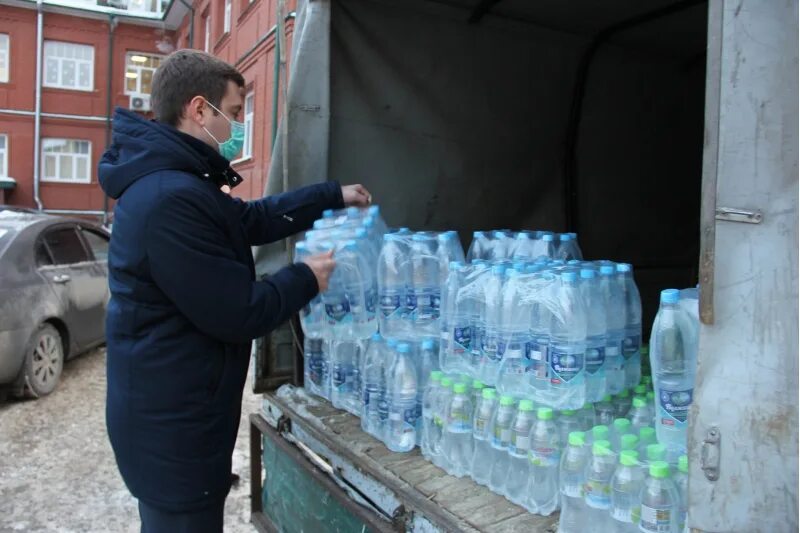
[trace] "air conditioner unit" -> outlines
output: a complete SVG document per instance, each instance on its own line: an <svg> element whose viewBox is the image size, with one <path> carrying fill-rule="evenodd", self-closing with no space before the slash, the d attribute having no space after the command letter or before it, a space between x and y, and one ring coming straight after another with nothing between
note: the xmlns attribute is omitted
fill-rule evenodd
<svg viewBox="0 0 800 533"><path fill-rule="evenodd" d="M129 108L134 111L147 112L151 110L151 103L149 95L130 95L130 101Z"/></svg>

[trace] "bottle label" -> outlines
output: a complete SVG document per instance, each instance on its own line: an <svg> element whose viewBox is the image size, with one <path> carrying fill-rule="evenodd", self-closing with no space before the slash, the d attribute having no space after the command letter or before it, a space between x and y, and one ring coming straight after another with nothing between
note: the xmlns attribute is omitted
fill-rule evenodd
<svg viewBox="0 0 800 533"><path fill-rule="evenodd" d="M610 513L612 518L617 521L630 524L633 523L637 523L632 519L638 514L635 509L631 508L626 508L612 507Z"/></svg>
<svg viewBox="0 0 800 533"><path fill-rule="evenodd" d="M373 289L368 289L365 294L365 305L367 313L367 320L371 321L375 320L376 309L377 299L377 292Z"/></svg>
<svg viewBox="0 0 800 533"><path fill-rule="evenodd" d="M363 399L364 411L368 411L372 409L377 411L380 399L380 393L379 389L375 386L369 386L364 388ZM373 406L370 408L370 404Z"/></svg>
<svg viewBox="0 0 800 533"><path fill-rule="evenodd" d="M323 384L323 378L327 373L327 363L322 352L311 352L306 355L309 361L310 378L312 382L319 386Z"/></svg>
<svg viewBox="0 0 800 533"><path fill-rule="evenodd" d="M693 398L693 388L682 390L674 390L660 389L659 396L660 410L663 416L661 418L661 424L667 426L674 426L678 423L682 424L687 421L689 411Z"/></svg>
<svg viewBox="0 0 800 533"><path fill-rule="evenodd" d="M452 349L453 352L457 354L462 354L469 350L470 350L472 337L472 329L469 325L465 327L453 327L453 339L454 343Z"/></svg>
<svg viewBox="0 0 800 533"><path fill-rule="evenodd" d="M538 337L526 343L525 348L525 357L532 362L526 371L533 375L535 379L546 379L548 376L548 364L549 340L545 337Z"/></svg>
<svg viewBox="0 0 800 533"><path fill-rule="evenodd" d="M498 338L496 342L496 350L494 356L494 361L501 361L506 352L507 347L507 343L502 340Z"/></svg>
<svg viewBox="0 0 800 533"><path fill-rule="evenodd" d="M528 451L530 443L530 438L526 435L516 435L513 439L509 447L509 453L520 456L524 456Z"/></svg>
<svg viewBox="0 0 800 533"><path fill-rule="evenodd" d="M439 303L440 299L438 291L427 289L410 289L406 298L406 306L408 313L412 315L413 319L421 321L437 320L439 317Z"/></svg>
<svg viewBox="0 0 800 533"><path fill-rule="evenodd" d="M487 418L477 417L475 419L475 434L483 436L487 430L489 421Z"/></svg>
<svg viewBox="0 0 800 533"><path fill-rule="evenodd" d="M585 362L586 372L593 375L600 370L605 362L605 347L594 347L586 349Z"/></svg>
<svg viewBox="0 0 800 533"><path fill-rule="evenodd" d="M401 299L400 291L394 290L385 290L380 295L379 300L380 310L385 318L391 317L393 315L400 315Z"/></svg>
<svg viewBox="0 0 800 533"><path fill-rule="evenodd" d="M352 392L356 378L353 366L348 364L336 363L333 364L332 385L333 387L340 392Z"/></svg>
<svg viewBox="0 0 800 533"><path fill-rule="evenodd" d="M640 531L646 533L672 533L672 509L668 508L655 508L645 505L641 505L641 516L639 524Z"/></svg>
<svg viewBox="0 0 800 533"><path fill-rule="evenodd" d="M625 361L629 360L633 356L640 354L641 344L641 334L634 334L632 335L627 335L623 341L622 350Z"/></svg>
<svg viewBox="0 0 800 533"><path fill-rule="evenodd" d="M388 402L383 394L379 394L378 397L378 408L377 406L378 416L379 420L384 421L388 420L389 412L389 407Z"/></svg>
<svg viewBox="0 0 800 533"><path fill-rule="evenodd" d="M607 372L619 372L624 371L624 358L621 357L621 341L612 344L610 343L606 345L605 351L605 355L607 363L606 368Z"/></svg>
<svg viewBox="0 0 800 533"><path fill-rule="evenodd" d="M568 497L575 498L582 498L584 497L582 484L578 483L576 484L566 484L561 487L561 493Z"/></svg>
<svg viewBox="0 0 800 533"><path fill-rule="evenodd" d="M609 509L611 505L611 489L610 484L595 480L587 480L584 485L584 498L587 505L595 509Z"/></svg>
<svg viewBox="0 0 800 533"><path fill-rule="evenodd" d="M511 439L511 428L504 428L500 425L496 425L493 432L492 441L492 447L499 449L507 449Z"/></svg>
<svg viewBox="0 0 800 533"><path fill-rule="evenodd" d="M538 447L530 450L528 455L530 463L534 466L539 467L559 467L560 455L558 450L554 448Z"/></svg>
<svg viewBox="0 0 800 533"><path fill-rule="evenodd" d="M584 353L572 353L563 348L551 347L550 351L551 367L553 374L550 382L557 385L564 383L568 383L576 379L581 373L584 367Z"/></svg>
<svg viewBox="0 0 800 533"><path fill-rule="evenodd" d="M335 325L339 323L343 323L350 315L351 309L350 302L346 298L333 304L326 304L325 309L328 319L327 321L329 325Z"/></svg>
<svg viewBox="0 0 800 533"><path fill-rule="evenodd" d="M470 420L469 413L463 412L452 412L448 421L448 425L447 430L452 433L472 433L472 425Z"/></svg>

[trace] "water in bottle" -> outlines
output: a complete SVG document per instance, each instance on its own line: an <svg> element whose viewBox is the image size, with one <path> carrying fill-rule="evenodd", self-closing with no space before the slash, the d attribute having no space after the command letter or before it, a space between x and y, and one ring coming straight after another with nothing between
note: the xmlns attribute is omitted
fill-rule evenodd
<svg viewBox="0 0 800 533"><path fill-rule="evenodd" d="M473 433L471 416L473 411L469 394L465 383L455 383L454 392L447 413L447 419L443 443L443 454L447 457L448 473L457 477L461 477L470 473L470 468L473 457Z"/></svg>
<svg viewBox="0 0 800 533"><path fill-rule="evenodd" d="M483 322L486 326L485 340L482 349L482 356L477 376L485 383L491 385L496 385L499 371L499 366L505 350L506 344L504 340L503 325L503 289L505 266L501 265L494 265L491 270L491 275L488 279L484 289L484 295L485 301Z"/></svg>
<svg viewBox="0 0 800 533"><path fill-rule="evenodd" d="M370 269L363 254L359 249L357 241L349 240L344 242L335 255L337 266L331 276L328 290L322 294L322 300L325 306L326 320L327 326L333 339L340 340L353 340L369 338L376 329L375 321L370 319L372 315L368 306L366 299L371 278L368 273Z"/></svg>
<svg viewBox="0 0 800 533"><path fill-rule="evenodd" d="M606 312L595 270L583 268L580 272L581 281L580 285L581 291L581 296L585 301L587 310L586 371L586 388L587 402L600 402L606 394L606 366L605 353L607 341L606 336L607 329L606 322Z"/></svg>
<svg viewBox="0 0 800 533"><path fill-rule="evenodd" d="M410 249L411 275L411 282L407 290L406 301L407 312L411 321L414 333L418 335L433 336L439 336L440 292L440 284L439 261L436 255L436 241L430 235L417 233L412 236Z"/></svg>
<svg viewBox="0 0 800 533"><path fill-rule="evenodd" d="M481 398L474 410L473 425L473 432L474 452L471 464L471 473L473 480L477 483L488 486L491 470L491 464L489 460L492 452L491 437L491 423L495 415L498 403L496 390L492 388L483 388L481 394Z"/></svg>
<svg viewBox="0 0 800 533"><path fill-rule="evenodd" d="M631 450L625 450L620 453L620 459L611 481L611 505L610 514L613 521L613 527L609 531L613 533L637 533L640 512L639 499L645 476L638 462L638 452Z"/></svg>
<svg viewBox="0 0 800 533"><path fill-rule="evenodd" d="M615 415L617 418L629 416L628 415L632 406L632 399L629 390L625 389L613 396L613 403L615 411Z"/></svg>
<svg viewBox="0 0 800 533"><path fill-rule="evenodd" d="M450 271L444 289L443 305L445 306L441 321L444 331L440 348L440 365L443 370L453 373L471 370L471 360L470 351L472 347L473 327L471 322L473 314L472 310L475 306L471 298L459 298L459 292L467 275L471 271L471 267L467 267L457 262L451 262L449 267Z"/></svg>
<svg viewBox="0 0 800 533"><path fill-rule="evenodd" d="M571 233L564 233L559 235L559 244L556 253L556 257L565 261L576 260L582 260L583 258L576 241Z"/></svg>
<svg viewBox="0 0 800 533"><path fill-rule="evenodd" d="M585 369L585 361L587 322L586 308L577 284L577 276L575 272L566 271L560 274L561 283L557 295L559 306L559 314L554 314L551 324L551 347L550 352L551 388L556 406L561 409L581 409L586 402Z"/></svg>
<svg viewBox="0 0 800 533"><path fill-rule="evenodd" d="M363 369L361 373L362 404L361 411L361 426L363 430L381 440L385 438L384 429L381 423L380 408L380 402L385 400L386 388L386 381L383 352L384 346L382 337L377 332L371 339L364 356Z"/></svg>
<svg viewBox="0 0 800 533"><path fill-rule="evenodd" d="M636 284L634 280L632 266L628 264L622 263L617 265L617 279L622 291L626 309L625 314L626 318L625 333L623 344L623 352L625 371L625 384L626 388L632 388L640 382L641 376L641 356L640 352L642 339L642 311L641 298Z"/></svg>
<svg viewBox="0 0 800 533"><path fill-rule="evenodd" d="M331 349L331 401L334 407L345 410L360 417L361 403L361 394L359 365L361 344L359 341L343 340L337 340L330 343Z"/></svg>
<svg viewBox="0 0 800 533"><path fill-rule="evenodd" d="M610 427L606 425L595 425L587 435L587 445L591 445L595 442L602 441L606 441L610 442L610 436L611 434Z"/></svg>
<svg viewBox="0 0 800 533"><path fill-rule="evenodd" d="M620 451L634 451L638 452L639 437L633 433L629 433L621 436L620 441Z"/></svg>
<svg viewBox="0 0 800 533"><path fill-rule="evenodd" d="M561 446L558 431L553 419L554 415L553 410L549 408L543 407L537 410L537 418L531 430L530 437L530 448L528 457L531 464L529 477L527 507L532 512L545 516L552 514L559 506L559 470Z"/></svg>
<svg viewBox="0 0 800 533"><path fill-rule="evenodd" d="M655 461L649 465L649 473L640 492L641 512L639 527L641 533L677 533L680 519L680 499L676 485L671 478L669 465L663 461Z"/></svg>
<svg viewBox="0 0 800 533"><path fill-rule="evenodd" d="M527 380L529 389L533 391L534 397L538 403L552 403L550 376L551 325L553 321L553 314L548 302L553 299L552 295L556 289L555 277L552 273L544 272L533 277L542 283L541 297L534 300L532 307L530 337L526 350L526 357L529 361L528 365Z"/></svg>
<svg viewBox="0 0 800 533"><path fill-rule="evenodd" d="M482 392L486 387L481 381L477 380L472 380L471 399L473 407L473 420L475 414L477 411L480 401L482 397Z"/></svg>
<svg viewBox="0 0 800 533"><path fill-rule="evenodd" d="M530 360L526 356L525 352L530 338L530 329L532 313L532 299L528 293L526 278L521 276L517 270L511 269L506 272L506 281L503 289L502 314L502 341L506 346L500 363L497 387L502 394L508 394L518 397L524 396L528 392L526 378L528 368Z"/></svg>
<svg viewBox="0 0 800 533"><path fill-rule="evenodd" d="M319 339L323 337L325 326L325 312L321 295L317 294L308 304L301 309L300 314L301 327L303 331L305 338L310 338ZM305 241L298 241L295 246L295 262L301 262L308 257L317 251L321 252L325 250L315 248Z"/></svg>
<svg viewBox="0 0 800 533"><path fill-rule="evenodd" d="M512 424L512 432L511 441L508 449L509 461L509 469L504 494L509 500L519 505L525 505L529 476L530 464L528 457L530 446L530 433L535 419L533 402L529 400L520 400L518 410Z"/></svg>
<svg viewBox="0 0 800 533"><path fill-rule="evenodd" d="M304 342L304 386L310 393L326 399L330 397L330 385L329 362L328 344L324 339L305 337Z"/></svg>
<svg viewBox="0 0 800 533"><path fill-rule="evenodd" d="M595 410L598 424L610 426L616 417L615 409L610 395L605 395L601 401L595 404Z"/></svg>
<svg viewBox="0 0 800 533"><path fill-rule="evenodd" d="M563 443L568 441L568 435L573 432L579 431L583 431L583 426L578 411L570 410L563 410L558 413L558 417L556 419L556 425L559 431L559 441Z"/></svg>
<svg viewBox="0 0 800 533"><path fill-rule="evenodd" d="M512 255L513 259L530 261L536 259L534 255L535 235L527 232L519 232L515 238L514 245L514 251Z"/></svg>
<svg viewBox="0 0 800 533"><path fill-rule="evenodd" d="M588 522L591 526L593 531L611 531L612 521L609 512L611 508L611 480L615 470L616 462L616 457L612 451L608 441L595 441L592 446L592 453L586 468L584 490L584 499L588 509L587 514Z"/></svg>
<svg viewBox="0 0 800 533"><path fill-rule="evenodd" d="M442 379L440 393L435 397L432 406L434 410L433 414L435 430L432 435L431 446L433 453L433 463L443 469L448 471L449 467L448 457L444 454L444 437L447 418L447 412L454 393L453 388L453 380L445 375Z"/></svg>
<svg viewBox="0 0 800 533"><path fill-rule="evenodd" d="M406 452L413 449L416 441L417 415L416 401L417 397L417 374L411 355L411 346L407 343L399 343L393 363L387 374L387 390L389 413L389 418L386 430L386 444L389 449L396 452Z"/></svg>
<svg viewBox="0 0 800 533"><path fill-rule="evenodd" d="M468 366L473 377L480 377L480 367L483 356L486 339L486 310L485 287L491 276L491 268L486 261L476 260L473 264L471 273L466 281L475 289L471 298L472 302L469 308L469 312L471 328L471 348Z"/></svg>
<svg viewBox="0 0 800 533"><path fill-rule="evenodd" d="M555 241L556 238L554 234L550 233L544 233L541 237L541 242L539 246L538 255L537 257L544 257L552 259L556 258L557 252L557 244Z"/></svg>
<svg viewBox="0 0 800 533"><path fill-rule="evenodd" d="M560 462L559 475L560 500L561 510L558 533L586 533L593 530L587 520L588 509L585 503L583 490L585 470L588 459L588 449L582 432L574 432L569 435L568 445L564 451Z"/></svg>
<svg viewBox="0 0 800 533"><path fill-rule="evenodd" d="M688 457L685 455L680 455L678 462L678 470L674 477L674 480L677 487L680 499L678 522L678 533L688 533L687 513L688 507Z"/></svg>
<svg viewBox="0 0 800 533"><path fill-rule="evenodd" d="M458 237L458 233L454 231L447 231L437 235L437 256L439 263L440 275L439 284L443 286L449 273L449 266L451 262L464 263L465 259L464 252Z"/></svg>
<svg viewBox="0 0 800 533"><path fill-rule="evenodd" d="M423 395L422 412L422 438L420 446L422 455L431 462L435 452L433 442L442 435L436 433L438 429L434 421L434 416L436 396L441 392L441 381L444 374L440 371L432 371Z"/></svg>
<svg viewBox="0 0 800 533"><path fill-rule="evenodd" d="M410 282L410 265L408 260L409 250L406 237L396 233L390 233L383 236L383 245L378 260L377 274L379 309L379 327L383 337L399 337L404 335L406 331L406 288Z"/></svg>
<svg viewBox="0 0 800 533"><path fill-rule="evenodd" d="M656 429L659 442L679 453L686 453L686 435L689 411L693 396L697 346L696 325L679 304L679 291L672 289L661 292L661 306L654 322L650 344L650 358L653 371L656 401Z"/></svg>
<svg viewBox="0 0 800 533"><path fill-rule="evenodd" d="M622 352L622 345L625 334L626 320L626 313L624 296L615 277L616 271L615 266L604 264L600 266L599 284L606 312L607 341L606 350L606 375L607 393L612 395L620 393L624 389L626 384L624 360Z"/></svg>
<svg viewBox="0 0 800 533"><path fill-rule="evenodd" d="M468 251L466 260L470 262L475 259L489 259L491 247L490 240L486 233L482 231L475 231L473 234L473 239Z"/></svg>
<svg viewBox="0 0 800 533"><path fill-rule="evenodd" d="M647 405L646 399L639 397L635 397L633 401L633 405L632 409L629 413L629 418L631 422L631 428L637 435L641 428L647 427L651 425L653 421L650 411Z"/></svg>
<svg viewBox="0 0 800 533"><path fill-rule="evenodd" d="M489 488L498 494L502 494L508 472L509 464L508 450L512 435L512 424L515 414L514 398L504 394L500 399L500 404L490 425L491 443L491 452L487 459L491 464L491 470L489 482Z"/></svg>
<svg viewBox="0 0 800 533"><path fill-rule="evenodd" d="M646 447L646 461L642 463L645 468L649 468L649 466L657 462L662 461L666 461L667 457L667 450L665 446L657 443L658 444L651 444Z"/></svg>
<svg viewBox="0 0 800 533"><path fill-rule="evenodd" d="M611 427L611 448L613 452L618 453L621 448L621 440L622 436L631 433L632 429L630 420L623 418L616 418Z"/></svg>
<svg viewBox="0 0 800 533"><path fill-rule="evenodd" d="M490 252L488 259L495 261L500 261L508 259L510 257L509 252L509 246L512 242L506 230L497 230L492 232L490 242L491 245Z"/></svg>
<svg viewBox="0 0 800 533"><path fill-rule="evenodd" d="M650 426L640 428L639 433L639 439L638 450L640 458L646 458L647 454L647 447L652 444L657 444L655 428Z"/></svg>
<svg viewBox="0 0 800 533"><path fill-rule="evenodd" d="M579 417L581 421L581 431L585 432L588 431L597 424L595 410L593 404L587 402L579 413Z"/></svg>

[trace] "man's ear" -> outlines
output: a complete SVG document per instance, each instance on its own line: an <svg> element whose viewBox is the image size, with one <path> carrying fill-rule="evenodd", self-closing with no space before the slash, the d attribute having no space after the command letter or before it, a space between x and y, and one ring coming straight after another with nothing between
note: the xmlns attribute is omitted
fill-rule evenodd
<svg viewBox="0 0 800 533"><path fill-rule="evenodd" d="M186 106L184 110L184 118L201 126L205 126L206 119L203 113L206 107L206 102L204 98L198 95L192 98Z"/></svg>

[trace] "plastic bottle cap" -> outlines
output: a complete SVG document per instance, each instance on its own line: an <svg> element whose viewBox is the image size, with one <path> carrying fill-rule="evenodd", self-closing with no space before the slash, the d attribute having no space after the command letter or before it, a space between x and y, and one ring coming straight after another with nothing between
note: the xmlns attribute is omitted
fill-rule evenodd
<svg viewBox="0 0 800 533"><path fill-rule="evenodd" d="M459 269L462 265L463 264L457 261L451 261L449 264L449 270L451 271L455 271Z"/></svg>
<svg viewBox="0 0 800 533"><path fill-rule="evenodd" d="M410 353L411 349L411 346L407 343L400 343L397 345L397 349L398 353Z"/></svg>
<svg viewBox="0 0 800 533"><path fill-rule="evenodd" d="M395 233L388 233L383 235L383 240L384 242L388 242L394 240L400 240L398 235Z"/></svg>
<svg viewBox="0 0 800 533"><path fill-rule="evenodd" d="M599 441L608 439L609 434L609 430L608 426L604 425L597 425L592 428L592 435L594 439Z"/></svg>
<svg viewBox="0 0 800 533"><path fill-rule="evenodd" d="M627 432L628 428L630 427L631 423L628 419L622 418L616 418L613 423L615 429L618 433L622 433Z"/></svg>
<svg viewBox="0 0 800 533"><path fill-rule="evenodd" d="M655 395L653 391L648 391L646 396L648 400L653 400Z"/></svg>
<svg viewBox="0 0 800 533"><path fill-rule="evenodd" d="M493 237L496 238L505 238L506 236L506 234L502 231L497 230L499 231L493 231Z"/></svg>
<svg viewBox="0 0 800 533"><path fill-rule="evenodd" d="M637 385L634 389L634 393L640 396L642 396L646 395L647 391L647 389L645 385L641 384Z"/></svg>
<svg viewBox="0 0 800 533"><path fill-rule="evenodd" d="M372 215L379 215L380 213L380 207L377 205L373 205L368 208L368 213Z"/></svg>
<svg viewBox="0 0 800 533"><path fill-rule="evenodd" d="M646 386L651 383L652 383L652 377L650 376L643 376L641 382L643 384ZM649 347L643 347L642 350L646 350L649 354Z"/></svg>
<svg viewBox="0 0 800 533"><path fill-rule="evenodd" d="M482 231L474 231L473 234L473 238L478 238L484 235Z"/></svg>
<svg viewBox="0 0 800 533"><path fill-rule="evenodd" d="M375 342L380 342L384 339L383 338L380 333L377 332L372 335L371 340Z"/></svg>
<svg viewBox="0 0 800 533"><path fill-rule="evenodd" d="M334 213L332 209L326 209L328 210L324 210L322 214L324 218L330 218L334 216Z"/></svg>
<svg viewBox="0 0 800 533"><path fill-rule="evenodd" d="M417 233L412 236L412 241L417 242L425 242L429 240L428 236L421 234Z"/></svg>
<svg viewBox="0 0 800 533"><path fill-rule="evenodd" d="M514 404L514 399L512 396L506 395L502 395L500 398L500 405L505 406L510 406Z"/></svg>
<svg viewBox="0 0 800 533"><path fill-rule="evenodd" d="M433 350L434 348L434 341L430 339L427 339L423 341L421 346L423 350Z"/></svg>
<svg viewBox="0 0 800 533"><path fill-rule="evenodd" d="M554 235L550 234L545 234L542 236L542 240L546 242L553 242L554 240Z"/></svg>
<svg viewBox="0 0 800 533"><path fill-rule="evenodd" d="M639 429L639 434L640 440L645 441L645 440L650 441L655 439L655 435L656 433L653 427L646 426Z"/></svg>
<svg viewBox="0 0 800 533"><path fill-rule="evenodd" d="M620 442L620 446L622 450L632 450L636 449L637 445L638 445L639 439L636 435L632 434L626 434L621 436Z"/></svg>
<svg viewBox="0 0 800 533"><path fill-rule="evenodd" d="M577 276L575 272L562 272L561 277L562 281L567 282L574 282L577 280Z"/></svg>
<svg viewBox="0 0 800 533"><path fill-rule="evenodd" d="M324 228L324 226L325 222L321 220L316 220L313 224L313 228L318 230Z"/></svg>
<svg viewBox="0 0 800 533"><path fill-rule="evenodd" d="M497 393L496 389L492 388L484 388L481 394L484 399L494 399L497 397Z"/></svg>
<svg viewBox="0 0 800 533"><path fill-rule="evenodd" d="M387 340L386 338L386 343L389 348L396 348L396 345L397 347L399 341L395 338L388 338Z"/></svg>
<svg viewBox="0 0 800 533"><path fill-rule="evenodd" d="M576 413L576 411L572 410L562 410L564 411L560 411L560 416L564 416L569 417L574 416Z"/></svg>
<svg viewBox="0 0 800 533"><path fill-rule="evenodd" d="M608 265L603 265L600 267L600 271L601 275L613 275L615 271L615 267Z"/></svg>
<svg viewBox="0 0 800 533"><path fill-rule="evenodd" d="M600 440L594 442L592 448L592 453L597 456L610 455L611 453L611 449L610 442L606 440Z"/></svg>
<svg viewBox="0 0 800 533"><path fill-rule="evenodd" d="M519 273L521 273L525 272L526 268L526 263L521 261L516 261L518 262L514 262L512 268Z"/></svg>
<svg viewBox="0 0 800 533"><path fill-rule="evenodd" d="M475 389L479 390L485 388L485 384L478 380L473 380L472 383L472 388Z"/></svg>
<svg viewBox="0 0 800 533"><path fill-rule="evenodd" d="M443 387L448 388L452 386L453 382L452 378L446 376L442 378L441 383Z"/></svg>
<svg viewBox="0 0 800 533"><path fill-rule="evenodd" d="M520 272L513 268L512 268L505 270L505 276L507 277L511 277L518 276Z"/></svg>
<svg viewBox="0 0 800 533"><path fill-rule="evenodd" d="M573 259L574 260L567 261L567 265L572 266L579 266L581 263L581 261Z"/></svg>
<svg viewBox="0 0 800 533"><path fill-rule="evenodd" d="M496 265L492 266L492 274L499 275L503 275L505 271L505 266L503 265Z"/></svg>
<svg viewBox="0 0 800 533"><path fill-rule="evenodd" d="M649 461L658 461L662 460L666 455L666 449L664 445L658 444L651 444L646 447L647 457Z"/></svg>
<svg viewBox="0 0 800 533"><path fill-rule="evenodd" d="M430 380L434 381L435 382L441 382L442 378L444 377L442 372L437 370L431 372L430 376Z"/></svg>
<svg viewBox="0 0 800 533"><path fill-rule="evenodd" d="M643 345L640 349L640 353L645 356L649 355L649 346L645 345ZM650 376L643 376L642 381L642 382L647 383L651 379Z"/></svg>
<svg viewBox="0 0 800 533"><path fill-rule="evenodd" d="M540 407L537 412L537 418L541 420L553 420L553 409L545 407Z"/></svg>
<svg viewBox="0 0 800 533"><path fill-rule="evenodd" d="M631 395L630 394L629 390L625 389L616 395L618 399L619 398L627 398Z"/></svg>
<svg viewBox="0 0 800 533"><path fill-rule="evenodd" d="M533 402L530 400L525 399L527 400L521 400L519 403L519 411L524 411L528 412L533 411L534 407Z"/></svg>
<svg viewBox="0 0 800 533"><path fill-rule="evenodd" d="M683 473L688 473L688 458L686 455L682 455L679 457L678 464L678 470Z"/></svg>
<svg viewBox="0 0 800 533"><path fill-rule="evenodd" d="M633 401L633 407L638 408L642 408L646 406L646 400L643 399L639 397L635 397Z"/></svg>
<svg viewBox="0 0 800 533"><path fill-rule="evenodd" d="M374 227L375 223L375 220L373 216L369 216L363 220L362 225L366 228L370 228Z"/></svg>
<svg viewBox="0 0 800 533"><path fill-rule="evenodd" d="M357 243L357 241L350 239L352 240L348 240L343 243L343 248L350 249L356 249L358 248Z"/></svg>
<svg viewBox="0 0 800 533"><path fill-rule="evenodd" d="M655 461L650 464L650 476L654 478L661 479L666 479L670 477L670 472L669 463L662 461Z"/></svg>
<svg viewBox="0 0 800 533"><path fill-rule="evenodd" d="M638 463L638 452L634 450L623 450L620 454L620 463L624 466L636 466Z"/></svg>
<svg viewBox="0 0 800 533"><path fill-rule="evenodd" d="M522 232L521 232L517 234L516 239L517 240L530 240L530 235L526 233Z"/></svg>
<svg viewBox="0 0 800 533"><path fill-rule="evenodd" d="M568 438L569 445L574 446L585 446L585 432L570 432Z"/></svg>
<svg viewBox="0 0 800 533"><path fill-rule="evenodd" d="M626 272L631 272L632 268L633 267L629 264L625 263L618 263L616 269L617 267L617 272L628 273Z"/></svg>
<svg viewBox="0 0 800 533"><path fill-rule="evenodd" d="M611 395L606 395L602 398L602 402L606 402L607 403L612 401L612 399Z"/></svg>
<svg viewBox="0 0 800 533"><path fill-rule="evenodd" d="M667 304L674 304L678 303L679 299L679 291L676 289L666 289L661 292L661 302Z"/></svg>
<svg viewBox="0 0 800 533"><path fill-rule="evenodd" d="M573 239L577 239L577 233L573 232L569 232L569 234L572 238Z"/></svg>
<svg viewBox="0 0 800 533"><path fill-rule="evenodd" d="M566 234L561 234L559 237L561 242L571 241L572 237L569 233L564 233Z"/></svg>
<svg viewBox="0 0 800 533"><path fill-rule="evenodd" d="M454 392L457 394L463 394L466 392L467 388L466 389L466 384L464 383L459 382L454 385Z"/></svg>

